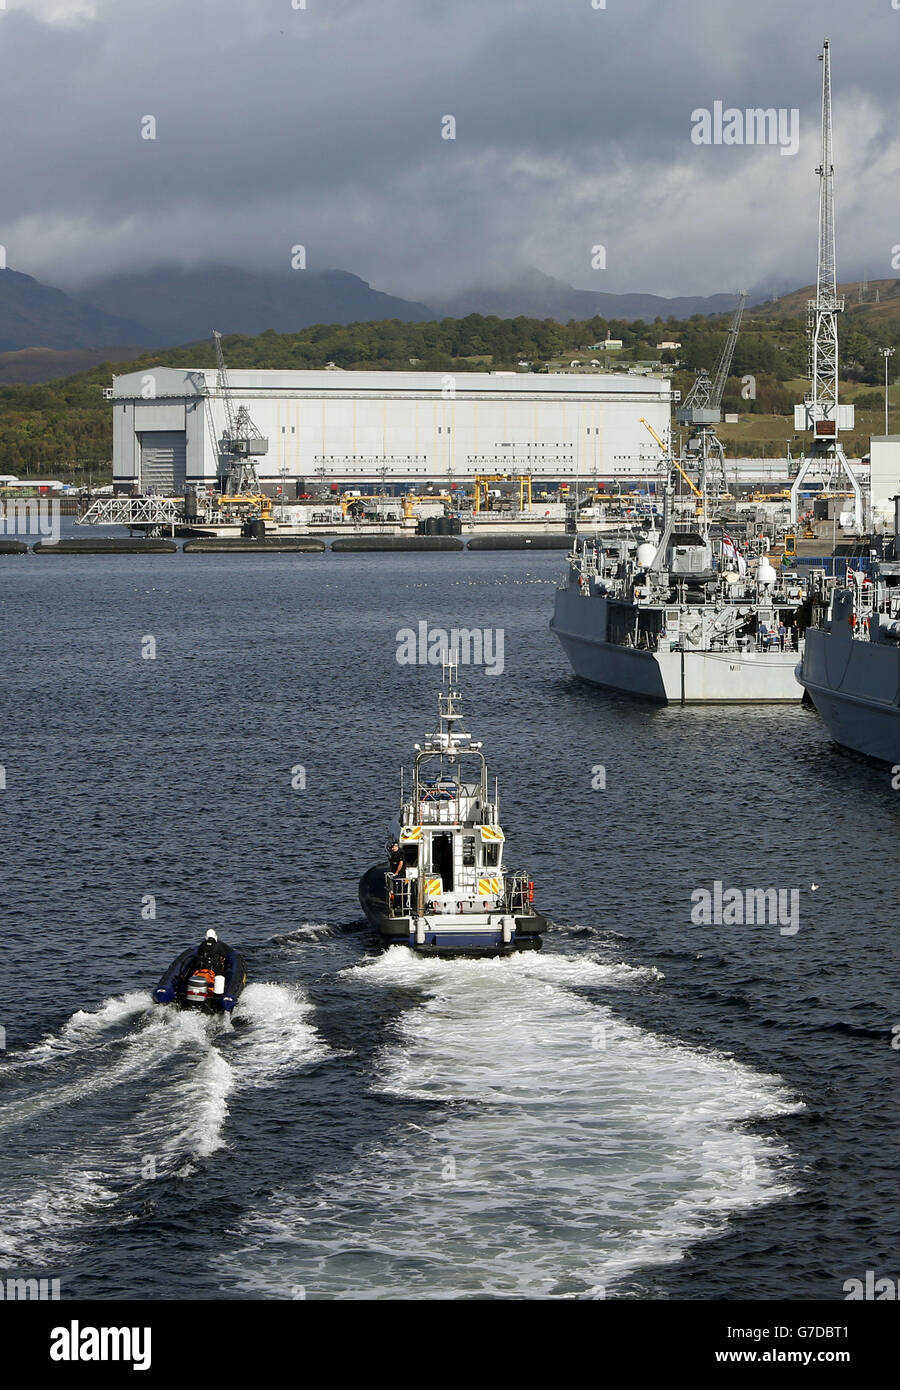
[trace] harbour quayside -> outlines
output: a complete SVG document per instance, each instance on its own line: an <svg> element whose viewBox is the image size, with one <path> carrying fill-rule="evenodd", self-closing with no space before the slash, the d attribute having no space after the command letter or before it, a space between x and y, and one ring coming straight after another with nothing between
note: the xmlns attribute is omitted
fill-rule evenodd
<svg viewBox="0 0 900 1390"><path fill-rule="evenodd" d="M439 696L439 729L416 748L410 793L407 798L401 769L400 832L391 849L390 862L371 867L360 880L359 895L364 913L386 946L402 944L426 955L507 955L525 949L540 949L547 920L535 910L533 881L526 873L509 871L504 864L505 836L500 824L497 782L491 799L486 761L481 747L461 727L460 693L456 686L458 661L454 652L444 664L444 689Z"/></svg>
<svg viewBox="0 0 900 1390"><path fill-rule="evenodd" d="M551 626L577 675L593 684L660 703L797 701L803 696L794 673L810 608L798 575L778 572L764 555L745 557L726 531L714 540L705 508L677 495L671 475L666 482L662 529L575 543L556 596Z"/></svg>

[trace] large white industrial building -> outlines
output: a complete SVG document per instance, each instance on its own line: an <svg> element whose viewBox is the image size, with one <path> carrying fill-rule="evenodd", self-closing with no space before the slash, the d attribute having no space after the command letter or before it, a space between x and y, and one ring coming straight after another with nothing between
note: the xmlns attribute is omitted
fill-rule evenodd
<svg viewBox="0 0 900 1390"><path fill-rule="evenodd" d="M478 474L530 474L536 479L556 480L655 476L661 451L641 422L641 416L665 439L669 428L671 392L669 380L625 374L460 373L237 370L228 374L233 407L244 405L269 447L255 462L262 485L284 485L289 492L300 479L310 488L324 482L464 483ZM115 377L111 394L114 416L114 483L117 488L166 495L181 494L186 482L212 486L224 470L219 446L226 424L225 404L214 370L155 369Z"/></svg>

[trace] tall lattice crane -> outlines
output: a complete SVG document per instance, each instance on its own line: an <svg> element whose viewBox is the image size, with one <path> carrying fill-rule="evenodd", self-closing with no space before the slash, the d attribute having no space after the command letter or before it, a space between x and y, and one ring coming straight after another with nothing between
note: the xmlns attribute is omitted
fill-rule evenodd
<svg viewBox="0 0 900 1390"><path fill-rule="evenodd" d="M220 459L227 468L227 477L223 491L229 496L259 496L260 486L254 458L268 453L268 439L263 437L251 418L247 407L243 404L235 410L223 352L221 332L213 331L217 363L217 390L224 404L226 425L218 444Z"/></svg>
<svg viewBox="0 0 900 1390"><path fill-rule="evenodd" d="M860 530L863 522L861 489L847 462L839 436L842 429L852 429L854 425L854 406L839 404L839 365L838 316L844 309L844 298L837 293L830 43L826 38L819 60L822 64L822 124L821 161L815 172L819 176L817 298L808 302L809 371L810 388L802 405L795 406L795 430L807 432L811 438L791 489L791 521L796 525L800 508L800 494L803 483L813 474L827 490L834 488L843 473L854 497L855 524Z"/></svg>
<svg viewBox="0 0 900 1390"><path fill-rule="evenodd" d="M739 335L747 295L746 291L741 291L727 334L712 376L705 368L700 368L693 385L675 415L679 425L688 427L690 432L682 456L682 465L697 470L701 488L712 509L729 490L723 447L716 433L716 426L721 422L721 403Z"/></svg>

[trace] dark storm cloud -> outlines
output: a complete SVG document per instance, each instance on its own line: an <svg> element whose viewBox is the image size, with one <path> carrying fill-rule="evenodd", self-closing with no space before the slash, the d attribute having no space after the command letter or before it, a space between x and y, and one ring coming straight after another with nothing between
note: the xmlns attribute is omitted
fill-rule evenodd
<svg viewBox="0 0 900 1390"><path fill-rule="evenodd" d="M821 39L828 33L834 51L839 268L845 276L889 276L891 245L900 242L897 67L900 15L887 0L846 7L844 0L757 0L751 5L728 0L608 0L605 11L584 0L365 0L308 0L305 11L278 0L9 0L0 17L3 233L10 264L66 286L108 269L222 260L265 269L287 266L292 244L304 243L311 266L343 266L390 290L427 298L435 289L511 276L529 263L585 287L705 293L775 277L788 283L809 282L813 269ZM734 107L800 108L801 145L795 158L775 148L699 147L691 143L691 112L718 101ZM140 139L141 117L157 120L156 141ZM456 117L456 140L440 139L444 115ZM591 269L591 250L606 247L606 270Z"/></svg>

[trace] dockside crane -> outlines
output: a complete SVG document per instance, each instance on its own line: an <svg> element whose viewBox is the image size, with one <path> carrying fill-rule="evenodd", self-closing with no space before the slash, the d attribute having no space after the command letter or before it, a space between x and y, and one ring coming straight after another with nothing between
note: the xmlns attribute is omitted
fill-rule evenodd
<svg viewBox="0 0 900 1390"><path fill-rule="evenodd" d="M837 293L835 220L834 211L830 43L826 38L819 60L823 63L821 163L815 171L819 178L818 245L816 299L808 301L809 372L810 388L802 404L795 406L795 430L808 433L809 442L791 488L791 522L796 525L799 517L801 488L810 476L820 481L824 490L833 490L843 473L854 498L854 517L857 530L863 529L862 491L847 461L840 439L840 431L854 428L854 406L840 404L838 399L839 367L838 316L844 310L844 298Z"/></svg>
<svg viewBox="0 0 900 1390"><path fill-rule="evenodd" d="M512 481L517 483L519 488L519 511L532 510L532 474L513 472L505 474L478 474L474 475L473 511L476 516L480 514L489 497L489 483L496 481Z"/></svg>
<svg viewBox="0 0 900 1390"><path fill-rule="evenodd" d="M740 330L747 294L742 290L712 377L705 368L700 368L691 389L676 413L677 423L690 431L682 456L682 464L695 469L699 475L700 487L712 509L729 490L723 447L715 428L721 421L721 404Z"/></svg>
<svg viewBox="0 0 900 1390"><path fill-rule="evenodd" d="M257 500L262 497L256 465L254 459L268 453L268 439L263 436L251 419L247 406L242 405L235 409L222 346L222 333L213 331L217 363L217 389L224 405L226 423L222 436L217 442L220 460L227 468L222 500L247 499Z"/></svg>
<svg viewBox="0 0 900 1390"><path fill-rule="evenodd" d="M639 421L648 431L662 452L664 466L666 470L666 487L671 486L676 472L680 475L696 499L696 515L700 518L706 518L708 514L708 499L702 485L698 486L677 459L664 441L646 418L642 416Z"/></svg>

